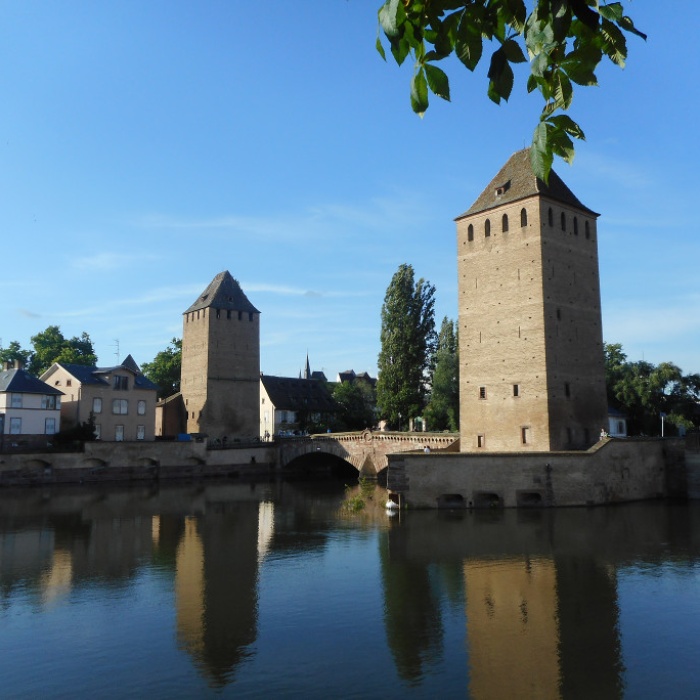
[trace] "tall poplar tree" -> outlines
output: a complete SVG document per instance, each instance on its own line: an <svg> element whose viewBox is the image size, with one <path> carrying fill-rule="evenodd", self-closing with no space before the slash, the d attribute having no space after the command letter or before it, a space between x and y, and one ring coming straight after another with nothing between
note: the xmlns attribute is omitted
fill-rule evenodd
<svg viewBox="0 0 700 700"><path fill-rule="evenodd" d="M430 398L425 411L425 415L429 430L449 430L456 433L459 429L459 369L457 336L454 322L446 317L442 321L440 329L432 374Z"/></svg>
<svg viewBox="0 0 700 700"><path fill-rule="evenodd" d="M380 417L387 421L390 427L399 429L407 423L409 419L419 416L425 404L429 370L436 345L434 314L434 303L435 287L422 278L415 282L413 266L403 263L394 275L387 290L381 312L381 348L378 359L377 403Z"/></svg>

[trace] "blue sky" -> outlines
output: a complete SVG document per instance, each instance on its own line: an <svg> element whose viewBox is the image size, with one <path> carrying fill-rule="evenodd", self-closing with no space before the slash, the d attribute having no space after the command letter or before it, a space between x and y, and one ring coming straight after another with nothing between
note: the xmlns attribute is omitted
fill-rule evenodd
<svg viewBox="0 0 700 700"><path fill-rule="evenodd" d="M486 65L471 74L454 62L447 65L452 87L451 105L434 97L423 120L409 108L410 67L382 61L375 49L377 0L150 2L0 2L0 228L2 235L0 338L5 348L13 339L29 349L31 336L56 323L67 338L88 331L102 365L110 365L130 353L142 364L182 334L182 314L218 272L228 268L261 313L261 371L297 377L308 351L312 367L332 379L343 369L376 373L382 300L393 273L404 262L437 287L436 320L457 315L455 217L467 209L513 151L528 145L540 110L539 97L525 94L523 71L509 103L497 107L486 98ZM700 372L700 243L697 211L699 142L697 126L699 57L693 40L678 35L681 17L690 17L696 3L675 1L673 16L653 12L659 4L639 1L628 10L649 41L628 37L629 59L624 72L609 64L598 70L600 88L577 89L571 114L587 132L572 168L559 160L554 167L585 205L598 212L604 335L607 342L621 342L630 360L673 361L686 372Z"/></svg>

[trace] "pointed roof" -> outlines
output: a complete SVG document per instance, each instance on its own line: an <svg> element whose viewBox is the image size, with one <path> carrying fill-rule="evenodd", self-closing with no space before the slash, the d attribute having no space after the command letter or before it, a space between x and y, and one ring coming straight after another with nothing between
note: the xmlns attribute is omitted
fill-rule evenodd
<svg viewBox="0 0 700 700"><path fill-rule="evenodd" d="M307 411L312 412L332 412L338 410L338 405L332 397L325 384L312 379L299 379L280 377L268 375L261 375L261 381L274 407L279 410Z"/></svg>
<svg viewBox="0 0 700 700"><path fill-rule="evenodd" d="M63 392L47 384L41 380L29 374L26 370L14 368L14 369L0 371L0 392L51 395L62 395Z"/></svg>
<svg viewBox="0 0 700 700"><path fill-rule="evenodd" d="M551 169L548 185L534 175L530 161L529 147L513 154L469 209L464 213L457 217L457 220L497 207L537 195L546 197L571 207L576 208L596 218L599 214L583 205L558 175Z"/></svg>
<svg viewBox="0 0 700 700"><path fill-rule="evenodd" d="M239 283L231 275L228 271L223 271L215 276L212 281L198 298L184 313L188 313L210 307L223 310L232 310L245 312L260 313L250 302L242 290Z"/></svg>
<svg viewBox="0 0 700 700"><path fill-rule="evenodd" d="M310 367L308 352L307 351L306 360L306 364L304 372L304 379L311 379L312 375Z"/></svg>

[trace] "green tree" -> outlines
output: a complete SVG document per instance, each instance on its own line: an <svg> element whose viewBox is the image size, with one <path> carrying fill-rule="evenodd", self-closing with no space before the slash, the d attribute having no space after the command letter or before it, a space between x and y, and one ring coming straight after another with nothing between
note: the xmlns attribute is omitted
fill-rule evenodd
<svg viewBox="0 0 700 700"><path fill-rule="evenodd" d="M84 331L79 337L75 336L70 339L66 339L61 332L59 326L50 326L44 331L32 337L33 352L30 359L29 371L36 376L40 376L55 362L93 366L97 363L97 358L94 352L93 344L88 334Z"/></svg>
<svg viewBox="0 0 700 700"><path fill-rule="evenodd" d="M434 301L435 287L422 278L415 282L412 265L402 264L394 275L387 290L381 312L381 347L378 359L377 404L380 415L392 427L400 429L411 418L419 416L425 404L426 387L436 342L434 315Z"/></svg>
<svg viewBox="0 0 700 700"><path fill-rule="evenodd" d="M13 362L18 359L24 367L28 366L31 355L31 351L25 350L22 349L18 341L11 341L7 348L0 348L0 367L4 366L5 362Z"/></svg>
<svg viewBox="0 0 700 700"><path fill-rule="evenodd" d="M566 113L573 100L573 85L588 86L597 85L596 70L604 56L622 68L628 55L624 31L646 39L645 35L636 29L622 2L599 4L598 0L536 0L529 14L524 0L386 0L379 9L379 26L388 41L392 55L400 66L409 54L415 62L410 92L412 109L422 117L429 105L429 91L446 100L451 100L448 75L435 64L454 53L467 69L473 72L482 59L485 39L496 45L489 62L487 95L496 104L509 99L515 80L512 64L529 62L530 72L526 84L528 92L539 91L545 103L533 136L530 156L535 174L547 182L554 154L571 163L574 156L573 138L584 139L583 130ZM379 35L376 48L386 60L385 50Z"/></svg>
<svg viewBox="0 0 700 700"><path fill-rule="evenodd" d="M609 402L627 414L629 433L636 434L656 435L660 432L662 412L666 415L665 421L667 425L689 428L698 425L698 402L700 398L700 374L684 375L678 366L669 362L664 362L658 365L643 361L629 362L620 344L605 344L606 380Z"/></svg>
<svg viewBox="0 0 700 700"><path fill-rule="evenodd" d="M456 433L459 429L459 369L457 336L454 322L446 317L442 321L438 338L434 364L432 373L430 397L425 412L426 419L429 430L449 430Z"/></svg>
<svg viewBox="0 0 700 700"><path fill-rule="evenodd" d="M368 382L360 380L340 382L333 387L332 396L341 408L340 412L337 416L337 430L360 430L373 426L375 422L375 393L373 387Z"/></svg>
<svg viewBox="0 0 700 700"><path fill-rule="evenodd" d="M169 346L163 351L157 353L153 361L142 365L142 372L148 379L158 386L158 399L166 398L176 393L180 390L182 356L182 340L177 338L172 338Z"/></svg>

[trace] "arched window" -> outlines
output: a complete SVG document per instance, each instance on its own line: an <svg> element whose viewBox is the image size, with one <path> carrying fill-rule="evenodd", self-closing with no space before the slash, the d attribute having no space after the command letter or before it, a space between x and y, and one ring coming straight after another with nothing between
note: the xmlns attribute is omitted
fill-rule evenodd
<svg viewBox="0 0 700 700"><path fill-rule="evenodd" d="M506 233L509 229L508 215L504 213L502 217L502 231Z"/></svg>
<svg viewBox="0 0 700 700"><path fill-rule="evenodd" d="M588 221L585 221L585 236L588 240L590 238L590 234L589 223Z"/></svg>
<svg viewBox="0 0 700 700"><path fill-rule="evenodd" d="M521 227L526 227L527 225L527 212L525 208L522 208L520 213Z"/></svg>
<svg viewBox="0 0 700 700"><path fill-rule="evenodd" d="M550 227L553 226L553 211L551 207L548 210L548 223Z"/></svg>
<svg viewBox="0 0 700 700"><path fill-rule="evenodd" d="M472 224L469 224L468 229L468 241L470 241L470 242L474 240L474 228Z"/></svg>
<svg viewBox="0 0 700 700"><path fill-rule="evenodd" d="M562 212L561 215L561 229L562 231L566 231L566 216L564 212Z"/></svg>
<svg viewBox="0 0 700 700"><path fill-rule="evenodd" d="M574 235L578 235L578 224L577 217L574 217L573 222L573 229Z"/></svg>
<svg viewBox="0 0 700 700"><path fill-rule="evenodd" d="M491 232L490 220L486 218L484 226L485 237L489 237Z"/></svg>

